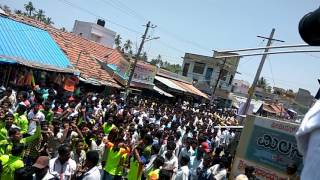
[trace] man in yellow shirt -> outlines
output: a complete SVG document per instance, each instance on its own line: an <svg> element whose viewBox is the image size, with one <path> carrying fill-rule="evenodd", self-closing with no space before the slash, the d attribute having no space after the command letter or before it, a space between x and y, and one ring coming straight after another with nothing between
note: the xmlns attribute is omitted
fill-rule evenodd
<svg viewBox="0 0 320 180"><path fill-rule="evenodd" d="M22 135L23 134L27 133L28 129L28 125L29 123L27 118L25 114L26 110L26 107L25 106L20 104L18 108L16 113L14 115L14 124L15 124L19 127L20 127Z"/></svg>
<svg viewBox="0 0 320 180"><path fill-rule="evenodd" d="M23 163L21 155L23 151L24 147L24 145L22 144L17 144L12 147L12 152L11 150L12 155L4 155L0 156L1 163L2 167L1 179L6 180L14 180L14 177L15 171L23 167L24 167L24 163Z"/></svg>
<svg viewBox="0 0 320 180"><path fill-rule="evenodd" d="M36 132L32 135L28 137L24 138L22 138L22 135L19 129L17 128L10 128L9 132L8 130L8 135L9 135L8 139L0 141L0 155L9 154L10 154L12 148L15 144L19 144L20 143L26 145L30 144L31 143L35 140L41 137L41 129L40 125L39 120L35 119L34 121L35 121L37 126L36 128Z"/></svg>

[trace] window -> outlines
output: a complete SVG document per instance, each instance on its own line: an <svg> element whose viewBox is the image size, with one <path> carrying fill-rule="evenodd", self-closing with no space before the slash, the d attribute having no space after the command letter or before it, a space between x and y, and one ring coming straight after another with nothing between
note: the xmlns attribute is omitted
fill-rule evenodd
<svg viewBox="0 0 320 180"><path fill-rule="evenodd" d="M213 70L213 68L207 68L206 75L205 76L205 80L210 80L212 76Z"/></svg>
<svg viewBox="0 0 320 180"><path fill-rule="evenodd" d="M205 68L205 64L203 63L201 63L195 62L193 70L193 73L202 74L203 74Z"/></svg>
<svg viewBox="0 0 320 180"><path fill-rule="evenodd" d="M188 75L189 68L190 64L189 63L185 63L183 69L183 74L182 75L187 77Z"/></svg>

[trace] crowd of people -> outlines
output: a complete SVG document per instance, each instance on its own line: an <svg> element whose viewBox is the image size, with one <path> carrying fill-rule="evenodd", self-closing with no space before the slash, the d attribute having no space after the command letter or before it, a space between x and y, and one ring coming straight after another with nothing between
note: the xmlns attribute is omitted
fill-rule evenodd
<svg viewBox="0 0 320 180"><path fill-rule="evenodd" d="M6 88L0 97L0 143L1 179L9 180L14 179L26 179L47 180L52 179L67 180L72 179L95 180L116 180L120 179L137 180L143 179L152 180L163 179L190 180L223 180L227 178L232 159L232 145L235 139L235 132L231 129L223 128L227 125L238 125L234 110L217 110L213 105L190 103L180 99L166 104L162 98L136 96L125 99L121 97L120 93L106 96L91 92L81 92L74 94L57 92L54 88L37 88L30 90L14 90L10 88Z"/></svg>

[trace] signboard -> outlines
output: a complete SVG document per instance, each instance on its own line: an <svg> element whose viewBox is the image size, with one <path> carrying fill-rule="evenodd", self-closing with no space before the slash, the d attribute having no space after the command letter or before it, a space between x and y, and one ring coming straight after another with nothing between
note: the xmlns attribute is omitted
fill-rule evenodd
<svg viewBox="0 0 320 180"><path fill-rule="evenodd" d="M242 133L239 145L238 145L236 157L232 168L231 177L234 177L239 174L244 173L245 164L252 165L256 168L258 178L263 179L286 179L286 170L288 165L293 163L297 165L300 172L302 168L302 157L298 151L296 141L294 136L299 127L297 124L260 117L254 116L249 116L245 121L245 126Z"/></svg>
<svg viewBox="0 0 320 180"><path fill-rule="evenodd" d="M140 61L138 61L136 65L132 80L132 84L135 86L143 87L145 85L152 88L154 84L154 80L157 70L156 66L151 65ZM108 65L110 68L113 67L112 69L114 72L118 77L116 77L117 80L124 85L125 85L128 79L129 79L130 69L131 63L122 57L119 63L115 65L111 64Z"/></svg>
<svg viewBox="0 0 320 180"><path fill-rule="evenodd" d="M133 82L145 84L152 85L154 85L154 80L157 70L156 66L151 65L146 63L140 62L138 62L135 68L134 74L133 77Z"/></svg>

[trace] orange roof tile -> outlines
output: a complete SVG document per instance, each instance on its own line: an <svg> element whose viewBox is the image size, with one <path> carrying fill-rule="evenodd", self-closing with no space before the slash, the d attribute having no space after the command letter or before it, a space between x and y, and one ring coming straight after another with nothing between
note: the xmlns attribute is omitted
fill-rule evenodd
<svg viewBox="0 0 320 180"><path fill-rule="evenodd" d="M112 54L118 51L111 48L102 45L90 40L88 40L72 33L64 32L42 22L23 16L14 15L10 15L11 18L17 21L25 23L45 30L49 32L52 37L68 57L75 68L81 72L80 76L86 79L91 78L97 79L103 83L101 84L107 84L111 86L119 88L121 87L112 77L108 72L103 69L96 59L103 61L107 61L108 57ZM80 58L78 57L80 53Z"/></svg>

